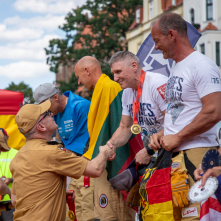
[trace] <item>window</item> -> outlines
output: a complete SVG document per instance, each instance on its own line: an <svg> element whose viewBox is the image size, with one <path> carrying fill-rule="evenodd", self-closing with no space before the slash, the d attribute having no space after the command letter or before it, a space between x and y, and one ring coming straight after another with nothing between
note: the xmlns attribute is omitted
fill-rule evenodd
<svg viewBox="0 0 221 221"><path fill-rule="evenodd" d="M204 54L205 54L205 46L206 45L202 44L200 46L201 53Z"/></svg>
<svg viewBox="0 0 221 221"><path fill-rule="evenodd" d="M137 9L136 12L136 22L137 24L140 23L140 9Z"/></svg>
<svg viewBox="0 0 221 221"><path fill-rule="evenodd" d="M153 0L150 0L149 3L149 19L152 19L153 17Z"/></svg>
<svg viewBox="0 0 221 221"><path fill-rule="evenodd" d="M216 62L217 66L220 66L220 42L216 42L215 44L216 58Z"/></svg>
<svg viewBox="0 0 221 221"><path fill-rule="evenodd" d="M208 20L212 20L213 18L213 0L206 0L206 19Z"/></svg>
<svg viewBox="0 0 221 221"><path fill-rule="evenodd" d="M194 9L191 9L190 12L190 20L192 25L194 25L194 19L195 21L194 14Z"/></svg>
<svg viewBox="0 0 221 221"><path fill-rule="evenodd" d="M176 0L172 0L172 6L176 6Z"/></svg>

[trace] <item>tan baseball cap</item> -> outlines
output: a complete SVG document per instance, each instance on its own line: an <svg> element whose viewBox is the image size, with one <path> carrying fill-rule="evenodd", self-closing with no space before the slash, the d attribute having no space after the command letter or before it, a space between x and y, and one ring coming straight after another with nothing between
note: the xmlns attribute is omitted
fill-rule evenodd
<svg viewBox="0 0 221 221"><path fill-rule="evenodd" d="M15 120L21 133L25 134L26 133L31 130L36 123L39 118L40 115L44 113L50 108L51 104L52 103L48 100L40 104L27 104L22 107L19 111L15 117Z"/></svg>
<svg viewBox="0 0 221 221"><path fill-rule="evenodd" d="M5 135L3 131L1 129L0 131L0 144L4 150L10 150L10 148L9 148L5 139Z"/></svg>

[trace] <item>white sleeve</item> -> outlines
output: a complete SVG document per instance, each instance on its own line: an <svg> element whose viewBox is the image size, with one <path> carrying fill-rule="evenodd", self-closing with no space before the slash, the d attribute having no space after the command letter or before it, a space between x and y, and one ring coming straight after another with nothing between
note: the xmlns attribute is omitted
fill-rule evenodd
<svg viewBox="0 0 221 221"><path fill-rule="evenodd" d="M122 115L130 116L130 114L127 106L128 96L128 91L126 88L123 92L122 99Z"/></svg>
<svg viewBox="0 0 221 221"><path fill-rule="evenodd" d="M167 106L167 104L165 100L165 92L166 86L168 79L166 76L162 75L162 77L159 77L154 80L152 87L152 93L154 101L157 105L161 111L162 111L166 110Z"/></svg>
<svg viewBox="0 0 221 221"><path fill-rule="evenodd" d="M201 98L211 93L221 91L220 77L220 73L218 67L211 61L205 59L198 62L194 69L194 80L196 89L200 98Z"/></svg>

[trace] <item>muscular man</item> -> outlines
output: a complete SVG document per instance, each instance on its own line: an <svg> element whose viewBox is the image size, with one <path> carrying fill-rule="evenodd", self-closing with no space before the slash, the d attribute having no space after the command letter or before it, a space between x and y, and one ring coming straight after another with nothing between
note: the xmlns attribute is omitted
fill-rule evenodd
<svg viewBox="0 0 221 221"><path fill-rule="evenodd" d="M188 39L186 22L178 14L172 13L166 13L161 15L159 19L154 24L151 31L152 37L155 42L155 49L161 50L165 59L171 58L177 62L167 83L165 95L168 106L165 116L164 126L164 130L156 134L151 137L151 142L149 146L156 149L160 148L160 143L164 149L169 151L173 150L175 152L184 151L191 162L197 167L206 151L212 147L218 146L216 139L216 131L215 124L221 120L221 94L220 75L219 70L215 63L204 55L194 50L191 45ZM193 217L182 217L182 208L174 207L174 216L175 220L199 220L200 212L200 203L195 203L184 207L183 211L189 208L197 208L197 212L192 215ZM189 185L191 186L195 183L189 174Z"/></svg>
<svg viewBox="0 0 221 221"><path fill-rule="evenodd" d="M167 79L164 75L156 73L150 72L144 72L144 78L143 85L140 92L140 101L139 107L136 113L136 98L138 96L138 87L141 80L142 67L137 56L130 52L126 51L118 52L112 56L109 62L111 69L111 71L114 75L114 80L118 82L123 90L125 89L123 93L122 100L123 110L120 124L118 128L108 143L111 146L119 147L128 141L131 135L131 127L134 123L135 113L138 114L137 121L141 128L141 133L143 138L149 139L150 136L162 130L163 126L164 116L166 105L164 95ZM137 164L147 164L149 161L149 156L146 149L144 147L136 156L136 160Z"/></svg>
<svg viewBox="0 0 221 221"><path fill-rule="evenodd" d="M149 143L149 139L151 135L160 131L163 127L164 116L166 105L164 95L167 79L164 75L150 72L143 72L138 58L133 53L126 51L121 51L112 56L109 62L111 69L111 71L114 75L114 80L117 81L124 90L122 98L122 103L123 109L120 124L116 131L108 142L107 144L111 147L113 146L117 148L123 145L127 142L131 135L131 126L137 124L141 127L141 133L143 140L147 140L144 148L136 154L136 163L139 165L149 163L150 157L147 152L149 152L147 144ZM134 199L137 193L136 191L132 191ZM141 211L144 209L141 203Z"/></svg>
<svg viewBox="0 0 221 221"><path fill-rule="evenodd" d="M16 196L14 218L15 221L29 221L40 220L38 221L54 220L65 221L66 206L66 175L77 179L81 177L82 175L94 177L98 177L106 167L106 159L114 155L114 150L106 146L101 147L99 155L91 161L88 161L82 157L78 156L61 145L51 145L46 142L51 140L53 132L57 129L58 126L55 122L50 112L48 111L52 103L48 100L38 105L34 104L28 104L22 107L16 115L15 120L21 133L23 133L26 138L26 143L19 151L10 164L10 168L14 180L12 188L12 196Z"/></svg>
<svg viewBox="0 0 221 221"><path fill-rule="evenodd" d="M79 96L74 94L70 91L66 91L63 95L56 85L50 83L46 83L41 85L35 90L33 95L36 103L40 103L45 100L50 98L51 102L51 106L49 111L52 112L56 123L58 124L58 131L63 143L64 143L66 149L68 149L72 151L80 156L87 151L88 147L89 138L87 126L87 117L90 105L89 101ZM94 219L93 212L93 201L94 179L82 176L80 179L71 179L69 189L73 189L75 192L75 200L76 216L79 221L90 221Z"/></svg>
<svg viewBox="0 0 221 221"><path fill-rule="evenodd" d="M75 74L78 79L78 84L82 84L89 90L94 90L92 97L91 104L88 116L88 128L90 139L89 149L84 155L87 159L92 159L97 156L99 145L105 145L119 125L122 109L121 101L122 91L119 84L113 81L106 75L102 73L100 63L93 57L85 56L76 65L75 70ZM100 220L104 221L117 220L123 221L134 220L135 216L135 211L128 207L124 203L124 197L122 193L116 190L112 189L107 177L112 177L118 174L119 169L130 156L129 147L128 143L123 146L117 151L115 160L107 164L106 170L102 173L101 177L95 179L94 196L95 210L95 220Z"/></svg>

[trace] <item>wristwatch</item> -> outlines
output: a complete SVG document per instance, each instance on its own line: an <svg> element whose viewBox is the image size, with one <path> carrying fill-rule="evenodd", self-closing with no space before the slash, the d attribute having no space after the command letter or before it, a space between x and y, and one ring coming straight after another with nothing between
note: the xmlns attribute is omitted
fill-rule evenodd
<svg viewBox="0 0 221 221"><path fill-rule="evenodd" d="M155 153L153 149L152 149L147 146L144 147L146 148L148 155L152 156L154 153Z"/></svg>

